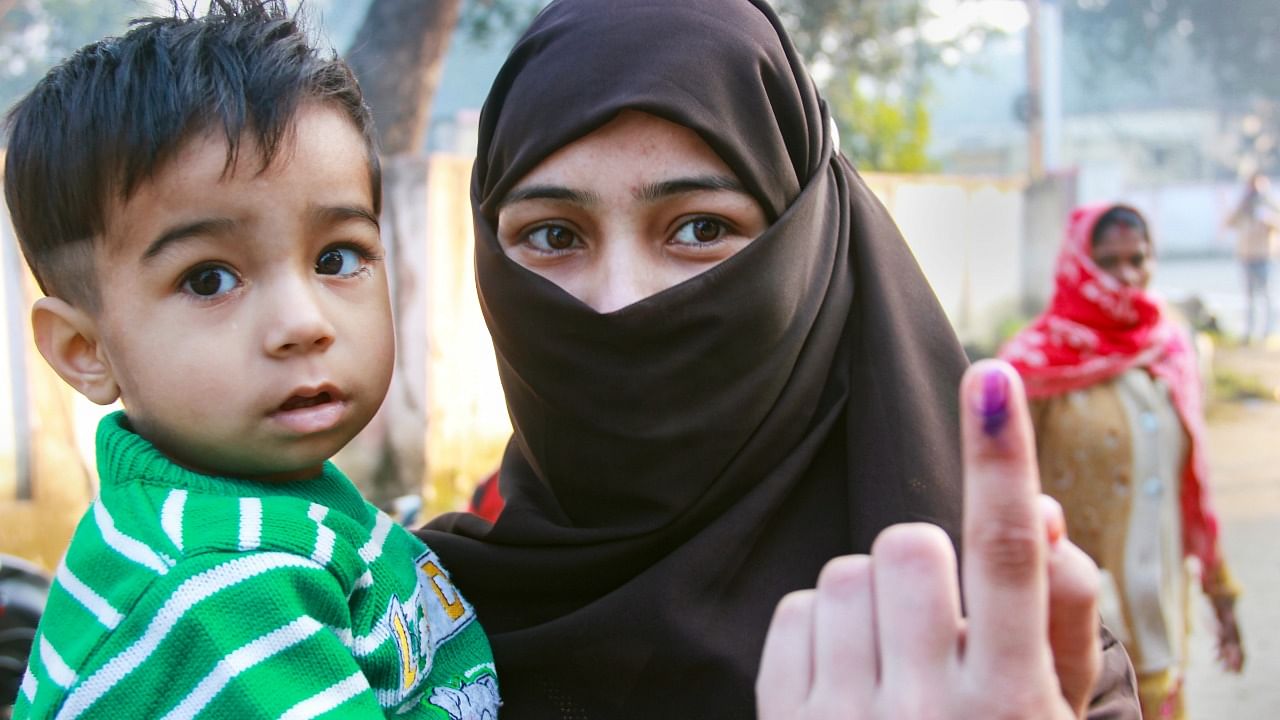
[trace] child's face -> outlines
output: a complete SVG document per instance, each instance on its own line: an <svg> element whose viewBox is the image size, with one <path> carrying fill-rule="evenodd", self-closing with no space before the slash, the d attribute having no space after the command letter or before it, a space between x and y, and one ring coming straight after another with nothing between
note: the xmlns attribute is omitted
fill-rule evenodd
<svg viewBox="0 0 1280 720"><path fill-rule="evenodd" d="M132 426L175 461L204 472L285 479L310 476L369 422L385 396L393 364L393 334L386 273L374 206L365 144L351 122L334 109L313 101L298 109L295 141L284 143L270 168L260 174L257 146L245 139L233 172L223 176L227 144L218 132L193 138L128 200L113 207L96 258L102 302L97 318L101 354L115 379Z"/></svg>

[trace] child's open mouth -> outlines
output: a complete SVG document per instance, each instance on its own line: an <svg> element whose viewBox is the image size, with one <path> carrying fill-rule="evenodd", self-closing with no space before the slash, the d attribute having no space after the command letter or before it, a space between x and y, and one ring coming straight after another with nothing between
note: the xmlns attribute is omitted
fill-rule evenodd
<svg viewBox="0 0 1280 720"><path fill-rule="evenodd" d="M329 387L322 388L299 388L270 416L293 433L306 434L327 431L337 425L345 414L347 404L339 391Z"/></svg>
<svg viewBox="0 0 1280 720"><path fill-rule="evenodd" d="M299 396L295 395L281 405L280 410L287 411L303 408L318 406L332 401L332 396L327 392L320 392L319 394L308 397Z"/></svg>

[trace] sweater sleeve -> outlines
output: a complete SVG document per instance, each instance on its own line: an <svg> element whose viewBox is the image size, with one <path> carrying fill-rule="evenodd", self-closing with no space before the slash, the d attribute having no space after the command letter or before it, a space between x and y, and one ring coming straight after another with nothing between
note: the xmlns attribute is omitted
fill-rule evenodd
<svg viewBox="0 0 1280 720"><path fill-rule="evenodd" d="M326 717L383 717L376 696L348 646L351 641L351 621L346 599L348 592L328 570L305 557L281 552L215 553L188 558L153 583L125 615L118 628L86 658L58 705L45 707L63 717L200 717L204 718L309 717L329 711ZM41 716L41 696L37 690L32 716Z"/></svg>

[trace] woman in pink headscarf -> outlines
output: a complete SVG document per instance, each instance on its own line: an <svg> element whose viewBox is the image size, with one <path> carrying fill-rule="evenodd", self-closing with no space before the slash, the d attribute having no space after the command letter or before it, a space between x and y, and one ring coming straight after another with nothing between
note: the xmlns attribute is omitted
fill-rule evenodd
<svg viewBox="0 0 1280 720"><path fill-rule="evenodd" d="M1145 718L1183 718L1181 680L1186 657L1187 557L1198 559L1202 586L1217 613L1219 657L1230 671L1239 672L1244 661L1234 606L1238 592L1220 553L1218 523L1209 502L1201 387L1195 355L1184 332L1168 318L1158 300L1146 289L1155 257L1146 221L1135 209L1121 205L1098 205L1075 210L1056 266L1054 295L1047 310L1000 351L1022 374L1031 406L1043 489L1063 503L1071 538L1103 568L1103 620L1125 643L1139 675L1139 689Z"/></svg>

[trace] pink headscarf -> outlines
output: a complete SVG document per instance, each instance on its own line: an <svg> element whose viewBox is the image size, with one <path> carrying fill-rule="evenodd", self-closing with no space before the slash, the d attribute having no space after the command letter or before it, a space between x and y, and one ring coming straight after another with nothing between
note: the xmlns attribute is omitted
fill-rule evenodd
<svg viewBox="0 0 1280 720"><path fill-rule="evenodd" d="M1092 232L1099 218L1117 205L1107 204L1077 208L1071 215L1067 235L1056 263L1054 295L1047 310L1000 349L1000 355L1022 374L1029 399L1043 398L1105 382L1133 368L1142 368L1168 385L1173 403L1190 438L1190 453L1182 474L1181 501L1185 553L1198 557L1206 570L1217 566L1219 525L1208 496L1208 468L1205 451L1201 384L1193 351L1186 335L1164 315L1158 298L1144 289L1126 287L1097 266L1092 259Z"/></svg>

